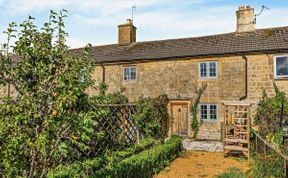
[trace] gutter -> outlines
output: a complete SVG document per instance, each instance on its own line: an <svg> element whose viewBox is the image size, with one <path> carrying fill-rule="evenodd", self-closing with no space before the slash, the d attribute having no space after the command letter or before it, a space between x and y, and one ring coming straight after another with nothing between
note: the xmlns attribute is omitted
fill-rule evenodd
<svg viewBox="0 0 288 178"><path fill-rule="evenodd" d="M248 58L244 55L242 55L243 60L244 58L245 64L245 92L244 96L240 97L239 101L240 100L241 101L247 99L248 95Z"/></svg>

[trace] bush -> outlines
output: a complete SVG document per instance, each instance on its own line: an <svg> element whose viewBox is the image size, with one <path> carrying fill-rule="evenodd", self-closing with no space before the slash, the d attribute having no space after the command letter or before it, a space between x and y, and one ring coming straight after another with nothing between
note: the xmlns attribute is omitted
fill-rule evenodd
<svg viewBox="0 0 288 178"><path fill-rule="evenodd" d="M167 131L166 129L165 131L166 125L164 125L168 123L168 114L167 110L168 100L169 102L167 95L162 95L154 99L141 97L138 101L137 106L137 114L135 114L134 119L135 117L137 127L140 131L140 132L144 134L144 137L163 138L164 134L165 136Z"/></svg>
<svg viewBox="0 0 288 178"><path fill-rule="evenodd" d="M282 160L281 162L281 159L275 155L264 156L262 155L258 155L254 157L252 165L253 165L252 169L252 173L253 177L284 177L283 172L283 168L284 164Z"/></svg>
<svg viewBox="0 0 288 178"><path fill-rule="evenodd" d="M47 177L65 178L78 176L82 177L86 177L96 171L102 168L106 165L110 164L111 161L116 161L118 162L124 159L140 152L151 147L155 144L155 140L151 139L144 139L139 144L121 151L115 152L113 154L95 158L90 160L87 160L83 162L77 162L67 166L68 165L61 165L59 166L54 170L50 172L49 173Z"/></svg>
<svg viewBox="0 0 288 178"><path fill-rule="evenodd" d="M273 97L268 97L266 92L267 91L263 90L263 95L261 100L258 105L256 112L255 120L255 124L259 126L259 134L264 137L266 137L266 135L270 133L270 134L274 135L280 132L281 132L281 124L282 104L282 100L284 105L283 112L283 114L286 115L288 114L288 100L284 93L280 91L279 90L275 84L274 85L276 95Z"/></svg>
<svg viewBox="0 0 288 178"><path fill-rule="evenodd" d="M159 145L123 160L120 162L115 162L111 165L95 173L93 176L98 177L118 177L132 178L136 177L141 178L153 177L153 175L159 172L168 165L169 165L170 161L178 157L182 149L181 138L177 136L173 136L166 144Z"/></svg>

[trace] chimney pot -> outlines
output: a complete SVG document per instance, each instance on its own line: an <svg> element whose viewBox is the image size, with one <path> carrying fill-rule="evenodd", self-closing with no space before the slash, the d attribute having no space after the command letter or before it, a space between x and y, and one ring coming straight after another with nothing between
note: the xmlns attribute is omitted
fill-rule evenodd
<svg viewBox="0 0 288 178"><path fill-rule="evenodd" d="M245 10L245 7L243 6L239 6L239 10Z"/></svg>
<svg viewBox="0 0 288 178"><path fill-rule="evenodd" d="M133 24L132 20L129 18L126 19L126 24Z"/></svg>
<svg viewBox="0 0 288 178"><path fill-rule="evenodd" d="M250 5L248 5L247 4L246 9L250 9Z"/></svg>

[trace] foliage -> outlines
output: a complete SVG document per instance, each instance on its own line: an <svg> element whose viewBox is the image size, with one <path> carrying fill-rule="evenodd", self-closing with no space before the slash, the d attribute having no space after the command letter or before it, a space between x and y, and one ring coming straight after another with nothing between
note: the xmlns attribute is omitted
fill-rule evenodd
<svg viewBox="0 0 288 178"><path fill-rule="evenodd" d="M48 177L56 177L54 178L60 177L64 178L65 177L76 177L74 176L85 177L90 176L94 174L94 172L104 167L108 167L124 159L140 152L151 147L155 144L155 140L151 139L143 139L140 143L124 150L112 153L103 157L97 157L93 159L87 160L83 162L77 162L67 166L63 165L58 166L55 170L51 171L47 176Z"/></svg>
<svg viewBox="0 0 288 178"><path fill-rule="evenodd" d="M76 56L67 55L67 47L65 44L67 34L64 30L65 25L63 20L66 16L66 11L63 10L58 13L51 11L49 21L40 29L34 25L34 19L31 17L18 26L14 23L11 23L6 33L8 37L7 43L2 46L0 65L0 82L2 86L6 85L10 83L18 93L17 97L6 96L1 98L0 119L0 153L1 157L0 166L1 174L7 177L15 177L19 176L28 177L44 177L48 169L52 169L61 163L70 162L76 159L87 159L87 153L93 152L93 142L101 137L101 133L95 133L93 129L98 123L92 119L99 114L89 107L93 104L85 92L86 89L94 83L89 74L93 71L93 66L89 56L90 47L85 48L82 55ZM22 59L19 61L14 61L11 57L11 51L9 42L17 36L15 45L12 48L13 53Z"/></svg>
<svg viewBox="0 0 288 178"><path fill-rule="evenodd" d="M95 105L100 104L123 104L128 103L128 98L120 92L109 93L107 94L108 85L106 83L102 82L100 82L99 87L99 95L91 97L89 98L94 101Z"/></svg>
<svg viewBox="0 0 288 178"><path fill-rule="evenodd" d="M199 131L199 123L197 117L197 111L198 105L200 101L202 95L207 88L207 85L203 85L203 86L195 90L197 91L195 92L197 96L196 97L196 98L193 103L191 107L192 118L192 122L191 126L193 130L193 138L197 138L196 137Z"/></svg>
<svg viewBox="0 0 288 178"><path fill-rule="evenodd" d="M282 160L281 162L281 158L280 158L274 154L273 154L266 156L258 155L254 157L252 164L253 165L252 169L252 173L253 177L284 177L283 172L283 167L284 165Z"/></svg>
<svg viewBox="0 0 288 178"><path fill-rule="evenodd" d="M114 162L113 166L107 167L102 170L96 172L95 177L123 177L137 177L142 178L153 177L153 175L159 172L168 165L169 165L170 161L178 157L182 149L182 142L180 136L172 136L167 142L167 143L153 147L151 149L144 151L140 153L127 158L119 162Z"/></svg>
<svg viewBox="0 0 288 178"><path fill-rule="evenodd" d="M136 124L141 133L144 133L144 137L148 137L161 138L166 134L166 130L164 128L166 123L167 125L168 123L168 113L167 109L168 101L169 101L167 95L162 95L155 98L153 99L140 97L137 104L137 113L134 117L136 121Z"/></svg>
<svg viewBox="0 0 288 178"><path fill-rule="evenodd" d="M218 178L244 178L246 177L244 173L240 170L238 168L232 167L231 169L230 167L228 171L223 173L218 176Z"/></svg>
<svg viewBox="0 0 288 178"><path fill-rule="evenodd" d="M256 112L255 120L255 124L259 126L259 134L264 137L268 136L269 138L273 138L270 136L276 137L275 141L279 144L281 144L282 140L281 135L283 135L283 132L281 126L281 119L282 101L284 105L283 114L286 115L288 114L288 100L286 96L285 98L285 93L281 92L278 88L274 82L274 87L276 95L273 97L268 97L266 92L267 91L263 90L262 98L258 105Z"/></svg>

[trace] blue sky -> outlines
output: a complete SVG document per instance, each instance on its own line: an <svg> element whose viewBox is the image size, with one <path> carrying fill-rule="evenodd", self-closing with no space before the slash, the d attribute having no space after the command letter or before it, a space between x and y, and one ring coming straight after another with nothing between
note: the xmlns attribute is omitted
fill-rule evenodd
<svg viewBox="0 0 288 178"><path fill-rule="evenodd" d="M97 45L117 43L117 24L125 23L125 19L131 17L131 6L136 5L136 9L134 17L134 23L137 28L137 41L145 41L198 36L208 35L220 33L231 32L236 30L236 19L235 12L239 5L250 5L255 8L256 13L260 11L263 4L271 9L264 11L262 15L257 18L256 28L264 28L280 26L288 26L288 0L246 0L242 1L238 0L145 0L0 0L0 13L1 17L0 28L1 32L6 29L9 22L14 21L18 23L23 21L29 15L35 17L37 25L40 26L48 19L49 9L58 10L63 8L69 11L68 18L66 18L66 30L69 34L68 41L68 45L74 48L83 46L89 42L93 45ZM0 41L6 38L1 33Z"/></svg>

